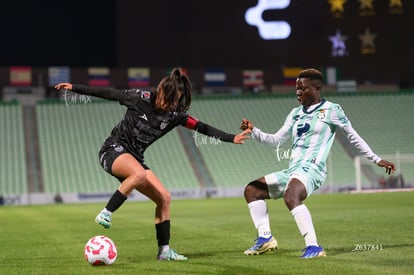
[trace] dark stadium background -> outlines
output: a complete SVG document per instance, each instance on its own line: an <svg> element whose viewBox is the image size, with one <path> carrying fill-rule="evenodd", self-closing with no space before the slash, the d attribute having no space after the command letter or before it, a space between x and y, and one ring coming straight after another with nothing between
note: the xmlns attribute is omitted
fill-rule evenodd
<svg viewBox="0 0 414 275"><path fill-rule="evenodd" d="M244 117L259 121L264 131L274 131L296 102L294 83L298 69L315 66L328 75L328 71L338 73L336 80L325 84L323 91L325 98L341 104L358 132L366 139L378 155L390 156L400 164L397 174L404 176L405 187L414 183L411 166L414 130L412 126L413 84L411 74L414 44L412 37L414 2L407 0L372 0L373 8L369 17L361 15L360 5L371 1L346 0L342 14L332 12L329 0L292 0L285 10L265 11L262 16L265 21L284 20L291 25L292 31L288 39L265 41L260 38L257 28L246 24L244 17L247 10L256 5L257 1L220 1L162 0L143 1L123 0L21 1L1 1L0 35L0 146L4 151L0 158L0 196L4 196L6 204L24 204L53 202L55 193L60 193L65 202L78 202L97 197L101 199L113 192L113 178L103 173L96 156L102 140L123 115L124 109L117 104L96 99L85 100L54 89L55 82L66 81L88 85L97 76L90 72L91 67L106 67L108 74L101 76L105 85L121 89L131 87L129 69L143 67L150 70L148 82L143 87L151 89L175 66L183 66L191 78L196 96L191 109L192 115L229 132L239 132L239 120ZM201 146L187 152L179 165L176 158L189 146L195 146L192 134L183 135L175 131L147 154L146 161L160 167L157 173L175 197L202 197L240 195L240 183L273 170L285 168L285 164L275 160L274 151L253 142L235 151L224 144L217 146ZM361 187L378 188L377 175L384 175L382 170L371 170L372 166L357 169L352 161L356 154L337 141L334 145L329 164L331 172L323 193L354 189L361 180ZM332 43L328 40L339 30L346 36L347 55L331 57ZM368 27L376 36L373 54L361 54L362 43L359 37ZM261 70L264 74L258 87L247 86L243 74L244 70ZM64 67L62 80L58 80L51 70L57 66ZM217 72L220 82L214 86L205 76ZM390 1L402 3L402 10L390 10ZM248 161L238 156L231 162L226 158L234 154L249 155ZM364 177L355 176L357 170L364 170ZM23 74L11 74L17 69L23 70ZM190 166L197 159L204 159L199 164ZM177 163L177 169L171 168L170 163ZM291 75L283 74L294 70Z"/></svg>
<svg viewBox="0 0 414 275"><path fill-rule="evenodd" d="M145 66L153 68L180 66L195 68L217 67L227 69L255 68L269 70L283 66L322 67L332 66L341 69L344 75L362 82L385 83L397 83L409 79L414 59L413 50L414 2L403 0L404 10L402 14L392 15L389 11L389 1L373 0L375 16L359 16L359 1L346 1L342 18L333 18L328 0L292 0L288 8L282 11L267 11L262 15L265 20L287 20L293 29L288 40L265 41L260 38L256 28L248 25L244 19L244 13L248 8L256 5L257 1L221 0L198 1L182 0L157 0L147 1L125 0L103 0L21 1L1 1L0 32L1 36L0 67L23 65L39 67L50 66L68 66L72 67L105 66L120 68L130 66ZM338 28L348 37L346 43L350 54L345 57L330 57L331 43L328 39ZM367 28L378 35L375 40L376 52L373 56L359 54L361 42L358 37Z"/></svg>

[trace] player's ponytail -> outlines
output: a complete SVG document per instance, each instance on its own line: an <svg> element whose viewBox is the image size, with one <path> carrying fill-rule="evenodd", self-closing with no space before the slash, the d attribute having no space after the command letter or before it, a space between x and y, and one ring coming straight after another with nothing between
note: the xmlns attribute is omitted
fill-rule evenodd
<svg viewBox="0 0 414 275"><path fill-rule="evenodd" d="M187 75L183 74L180 68L175 68L173 71L176 80L177 86L177 91L179 94L177 110L180 111L188 111L189 108L191 103L192 95L192 87L191 82L187 76Z"/></svg>
<svg viewBox="0 0 414 275"><path fill-rule="evenodd" d="M192 89L191 83L188 77L178 68L174 68L171 72L169 76L162 79L159 85L158 90L156 102L156 107L163 110L176 111L187 111L189 108L191 103Z"/></svg>
<svg viewBox="0 0 414 275"><path fill-rule="evenodd" d="M182 73L180 69L176 68L174 68L171 73L170 76L172 78L174 78L178 80L181 77Z"/></svg>

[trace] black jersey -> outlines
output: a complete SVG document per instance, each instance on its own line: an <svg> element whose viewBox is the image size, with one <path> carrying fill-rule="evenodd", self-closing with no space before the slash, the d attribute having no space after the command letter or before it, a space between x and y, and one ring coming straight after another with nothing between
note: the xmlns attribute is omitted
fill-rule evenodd
<svg viewBox="0 0 414 275"><path fill-rule="evenodd" d="M157 113L154 107L155 93L150 91L135 89L118 90L118 89L95 87L73 84L72 91L81 94L89 95L106 99L117 101L122 105L126 106L127 110L123 118L112 130L107 139L118 143L124 146L135 157L143 160L144 151L154 142L177 126L180 125L190 129L196 130L203 134L214 137L226 142L233 142L234 135L226 133L209 125L205 124L191 116L186 112L169 112Z"/></svg>

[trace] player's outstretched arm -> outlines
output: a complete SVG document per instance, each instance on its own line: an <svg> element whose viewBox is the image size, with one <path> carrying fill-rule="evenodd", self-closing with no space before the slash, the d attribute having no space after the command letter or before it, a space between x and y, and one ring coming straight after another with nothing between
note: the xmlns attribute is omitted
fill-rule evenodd
<svg viewBox="0 0 414 275"><path fill-rule="evenodd" d="M55 89L59 90L61 89L72 90L73 87L71 83L60 83L55 85Z"/></svg>
<svg viewBox="0 0 414 275"><path fill-rule="evenodd" d="M389 175L394 173L396 169L394 163L384 160L382 160L377 163L378 166L383 167L386 169L386 173Z"/></svg>
<svg viewBox="0 0 414 275"><path fill-rule="evenodd" d="M238 144L244 144L244 140L249 139L250 137L249 135L251 131L250 129L247 129L242 132L242 133L235 135L233 142L233 143Z"/></svg>

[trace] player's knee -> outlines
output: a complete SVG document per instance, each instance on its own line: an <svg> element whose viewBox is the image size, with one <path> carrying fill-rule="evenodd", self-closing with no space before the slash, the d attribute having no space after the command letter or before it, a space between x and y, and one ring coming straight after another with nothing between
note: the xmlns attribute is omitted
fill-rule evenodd
<svg viewBox="0 0 414 275"><path fill-rule="evenodd" d="M258 200L262 200L270 198L269 197L268 192L266 184L262 183L258 181L252 181L245 186L244 191L244 196L247 203Z"/></svg>
<svg viewBox="0 0 414 275"><path fill-rule="evenodd" d="M159 206L168 206L170 205L172 200L170 192L169 192L166 190L162 191L164 192L159 193L158 197L156 201L156 204Z"/></svg>
<svg viewBox="0 0 414 275"><path fill-rule="evenodd" d="M249 197L250 198L252 197L254 193L254 189L256 189L250 184L252 183L249 183L245 186L244 191L244 196L246 200L246 201L250 202L250 201Z"/></svg>
<svg viewBox="0 0 414 275"><path fill-rule="evenodd" d="M285 204L289 210L291 210L302 203L302 202L299 197L300 196L295 195L295 193L293 192L289 192L289 188L285 193L284 196L284 200Z"/></svg>
<svg viewBox="0 0 414 275"><path fill-rule="evenodd" d="M163 198L164 204L168 204L168 206L171 202L172 198L171 199L171 194L169 192L165 192L165 194L163 194Z"/></svg>
<svg viewBox="0 0 414 275"><path fill-rule="evenodd" d="M131 181L134 187L135 188L142 184L146 178L146 171L144 170L145 171L140 171L133 174L129 176L129 178Z"/></svg>

